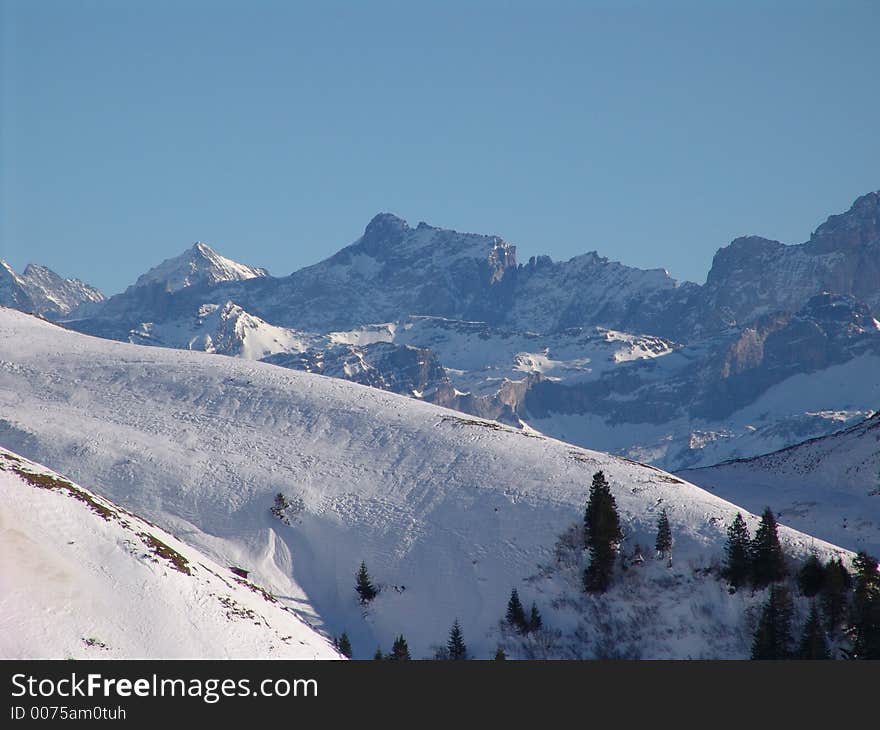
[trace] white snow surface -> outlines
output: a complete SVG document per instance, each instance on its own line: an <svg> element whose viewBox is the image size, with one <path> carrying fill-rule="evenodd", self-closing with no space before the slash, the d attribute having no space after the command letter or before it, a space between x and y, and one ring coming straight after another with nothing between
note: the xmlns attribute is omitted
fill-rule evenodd
<svg viewBox="0 0 880 730"><path fill-rule="evenodd" d="M129 509L139 512L224 565L238 565L252 571L252 578L301 614L334 634L349 632L357 658L371 657L377 645L388 651L395 636L403 632L415 657L429 656L458 617L472 654L488 657L505 638L498 628L511 587L517 586L527 606L534 599L561 637L546 656L596 656L598 641L609 639L608 620L647 657L747 657L750 611L761 596L732 595L708 570L721 559L727 528L738 508L733 504L655 468L352 383L238 359L113 342L75 333L5 308L0 313L0 444L58 469ZM668 509L675 540L675 567L668 569L656 561L600 599L584 599L571 559L561 565L555 547L558 537L580 522L591 476L601 468L612 484L627 536L623 549L652 545L659 509ZM842 552L834 546L783 526L779 534L794 559L814 550L825 556ZM368 608L356 601L354 574L363 559L382 592ZM281 492L304 506L286 525L269 513L275 493ZM528 654L527 649L512 647L513 656Z"/></svg>
<svg viewBox="0 0 880 730"><path fill-rule="evenodd" d="M340 659L332 644L267 593L162 530L105 499L16 454L0 448L0 659L36 658L251 658Z"/></svg>

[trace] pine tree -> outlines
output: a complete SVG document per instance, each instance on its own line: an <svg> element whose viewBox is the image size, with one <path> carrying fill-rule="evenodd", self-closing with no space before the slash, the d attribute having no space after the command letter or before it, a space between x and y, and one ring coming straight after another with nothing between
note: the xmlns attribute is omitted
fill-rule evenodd
<svg viewBox="0 0 880 730"><path fill-rule="evenodd" d="M365 562L362 562L359 570L356 576L356 591L358 594L361 605L366 605L376 597L378 591L373 584L366 567Z"/></svg>
<svg viewBox="0 0 880 730"><path fill-rule="evenodd" d="M537 606L533 601L528 622L528 633L531 633L539 631L543 628L543 620Z"/></svg>
<svg viewBox="0 0 880 730"><path fill-rule="evenodd" d="M343 632L336 643L336 646L339 652L344 656L350 659L352 656L352 648L349 637L346 632Z"/></svg>
<svg viewBox="0 0 880 730"><path fill-rule="evenodd" d="M854 559L855 583L852 611L853 646L852 657L859 659L880 659L880 574L877 560L861 550Z"/></svg>
<svg viewBox="0 0 880 730"><path fill-rule="evenodd" d="M467 649L463 639L461 627L457 618L456 618L451 628L447 644L448 658L451 660L463 660L467 659Z"/></svg>
<svg viewBox="0 0 880 730"><path fill-rule="evenodd" d="M723 575L733 588L737 589L745 585L751 575L751 541L747 525L741 513L738 512L734 521L728 528L728 539L726 547L726 558L723 570Z"/></svg>
<svg viewBox="0 0 880 730"><path fill-rule="evenodd" d="M666 509L664 508L661 512L658 522L657 533L655 545L656 552L661 559L666 559L671 558L672 542L672 538L671 529Z"/></svg>
<svg viewBox="0 0 880 730"><path fill-rule="evenodd" d="M495 656L494 654L493 660L498 661L506 660L507 658L506 654L503 647L499 646L496 651Z"/></svg>
<svg viewBox="0 0 880 730"><path fill-rule="evenodd" d="M291 506L283 494L279 492L276 494L273 506L270 511L277 518L287 525L290 525L289 519L286 514L287 509Z"/></svg>
<svg viewBox="0 0 880 730"><path fill-rule="evenodd" d="M824 628L821 622L818 610L815 603L813 603L806 623L802 632L798 654L798 658L806 660L826 660L831 659Z"/></svg>
<svg viewBox="0 0 880 730"><path fill-rule="evenodd" d="M584 528L585 544L590 552L590 564L584 575L585 590L589 592L603 593L609 587L617 549L623 537L615 500L603 472L599 471L594 474L584 518Z"/></svg>
<svg viewBox="0 0 880 730"><path fill-rule="evenodd" d="M787 588L783 585L773 585L770 589L770 595L763 608L760 620L754 636L751 659L770 660L785 659L790 657L790 652L793 611L793 604Z"/></svg>
<svg viewBox="0 0 880 730"><path fill-rule="evenodd" d="M849 590L852 584L852 579L841 559L829 560L824 569L824 577L820 595L820 602L827 631L833 634L846 620Z"/></svg>
<svg viewBox="0 0 880 730"><path fill-rule="evenodd" d="M513 588L508 603L506 615L506 620L509 625L520 633L526 633L528 628L528 624L524 609L517 592L516 588Z"/></svg>
<svg viewBox="0 0 880 730"><path fill-rule="evenodd" d="M382 661L384 658L380 647L377 647L376 651L373 657L374 660Z"/></svg>
<svg viewBox="0 0 880 730"><path fill-rule="evenodd" d="M776 521L772 512L768 506L764 511L752 545L752 577L753 585L757 588L762 588L785 577L786 573L785 561L781 545L779 541Z"/></svg>
<svg viewBox="0 0 880 730"><path fill-rule="evenodd" d="M825 576L825 569L821 562L814 552L806 560L798 573L798 583L802 594L806 597L811 598L817 595L822 589Z"/></svg>
<svg viewBox="0 0 880 730"><path fill-rule="evenodd" d="M410 660L411 658L406 640L403 635L399 635L394 641L391 653L387 656L389 660L401 661Z"/></svg>

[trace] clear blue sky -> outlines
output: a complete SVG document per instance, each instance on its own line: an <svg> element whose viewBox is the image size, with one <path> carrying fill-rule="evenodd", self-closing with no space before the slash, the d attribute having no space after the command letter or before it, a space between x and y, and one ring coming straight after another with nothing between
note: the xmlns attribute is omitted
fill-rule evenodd
<svg viewBox="0 0 880 730"><path fill-rule="evenodd" d="M630 265L668 268L674 276L703 282L715 250L737 235L752 233L800 243L827 214L846 210L857 195L880 188L879 3L871 2L662 3L516 2L279 2L203 0L0 0L2 67L0 94L0 255L18 269L33 260L115 292L159 261L202 239L226 255L282 275L322 258L357 238L376 211L392 211L411 221L500 235L518 246L520 260L542 252L560 260L592 249Z"/></svg>

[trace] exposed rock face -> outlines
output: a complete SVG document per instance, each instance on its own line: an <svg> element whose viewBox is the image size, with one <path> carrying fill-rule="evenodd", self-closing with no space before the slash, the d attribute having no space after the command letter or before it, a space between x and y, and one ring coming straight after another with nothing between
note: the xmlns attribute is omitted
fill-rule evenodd
<svg viewBox="0 0 880 730"><path fill-rule="evenodd" d="M29 264L20 276L4 261L0 260L0 304L51 318L63 317L85 302L96 303L104 301L104 296L99 290L84 283L77 279L66 279L44 266Z"/></svg>
<svg viewBox="0 0 880 730"><path fill-rule="evenodd" d="M408 346L399 346L384 341L361 346L342 344L323 349L313 349L300 353L281 353L267 357L264 361L285 367L344 379L397 393L419 397L447 383L446 373L436 356L431 351Z"/></svg>
<svg viewBox="0 0 880 730"><path fill-rule="evenodd" d="M264 358L263 361L288 368L330 376L413 397L482 417L496 419L512 425L521 425L512 408L500 394L481 396L458 391L450 380L447 373L433 351L408 345L399 345L388 342L374 342L362 345L340 344L323 349L319 346L299 353L280 353Z"/></svg>
<svg viewBox="0 0 880 730"><path fill-rule="evenodd" d="M544 418L553 413L572 414L590 413L600 415L613 423L661 423L679 418L722 420L749 403L772 386L796 374L807 374L846 362L862 354L880 354L880 327L864 304L851 297L826 294L815 295L797 314L767 316L755 325L679 351L675 358L678 364L642 359L609 371L596 381L582 383L571 383L542 380L529 389L517 411L526 422L532 417ZM666 365L666 372L657 373L661 365Z"/></svg>
<svg viewBox="0 0 880 730"><path fill-rule="evenodd" d="M874 192L858 198L847 213L832 216L816 230L807 243L791 246L754 236L739 238L716 254L704 289L703 304L706 309L713 310L730 326L746 324L766 313L798 310L814 295L824 291L853 296L863 301L874 311L880 310L880 193Z"/></svg>
<svg viewBox="0 0 880 730"><path fill-rule="evenodd" d="M271 321L302 330L324 331L398 319L403 314L427 314L462 319L482 319L492 315L507 289L508 272L515 270L515 248L496 236L465 234L421 224L414 229L400 218L383 212L372 220L359 240L324 261L296 272L253 294L249 301L252 309Z"/></svg>
<svg viewBox="0 0 880 730"><path fill-rule="evenodd" d="M530 260L529 264L519 269L515 295L503 320L503 325L517 329L548 333L575 327L598 326L619 330L673 337L679 334L678 317L682 306L698 289L697 285L676 282L665 270L641 270L613 262L592 252L565 262L554 263L547 257Z"/></svg>

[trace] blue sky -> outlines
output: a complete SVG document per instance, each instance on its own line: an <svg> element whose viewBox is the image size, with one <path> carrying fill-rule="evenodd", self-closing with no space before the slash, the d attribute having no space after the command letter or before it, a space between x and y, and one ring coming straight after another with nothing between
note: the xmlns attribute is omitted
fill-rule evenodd
<svg viewBox="0 0 880 730"><path fill-rule="evenodd" d="M591 250L631 265L668 268L674 276L703 282L715 250L737 235L753 233L799 243L829 214L847 209L856 196L880 188L880 96L878 89L880 6L875 2L674 3L506 2L240 2L180 0L0 0L0 255L18 269L33 260L114 293L155 263L203 239L228 256L282 275L317 261L355 239L378 210L455 229L500 235L518 246L520 260L544 252L558 260Z"/></svg>

